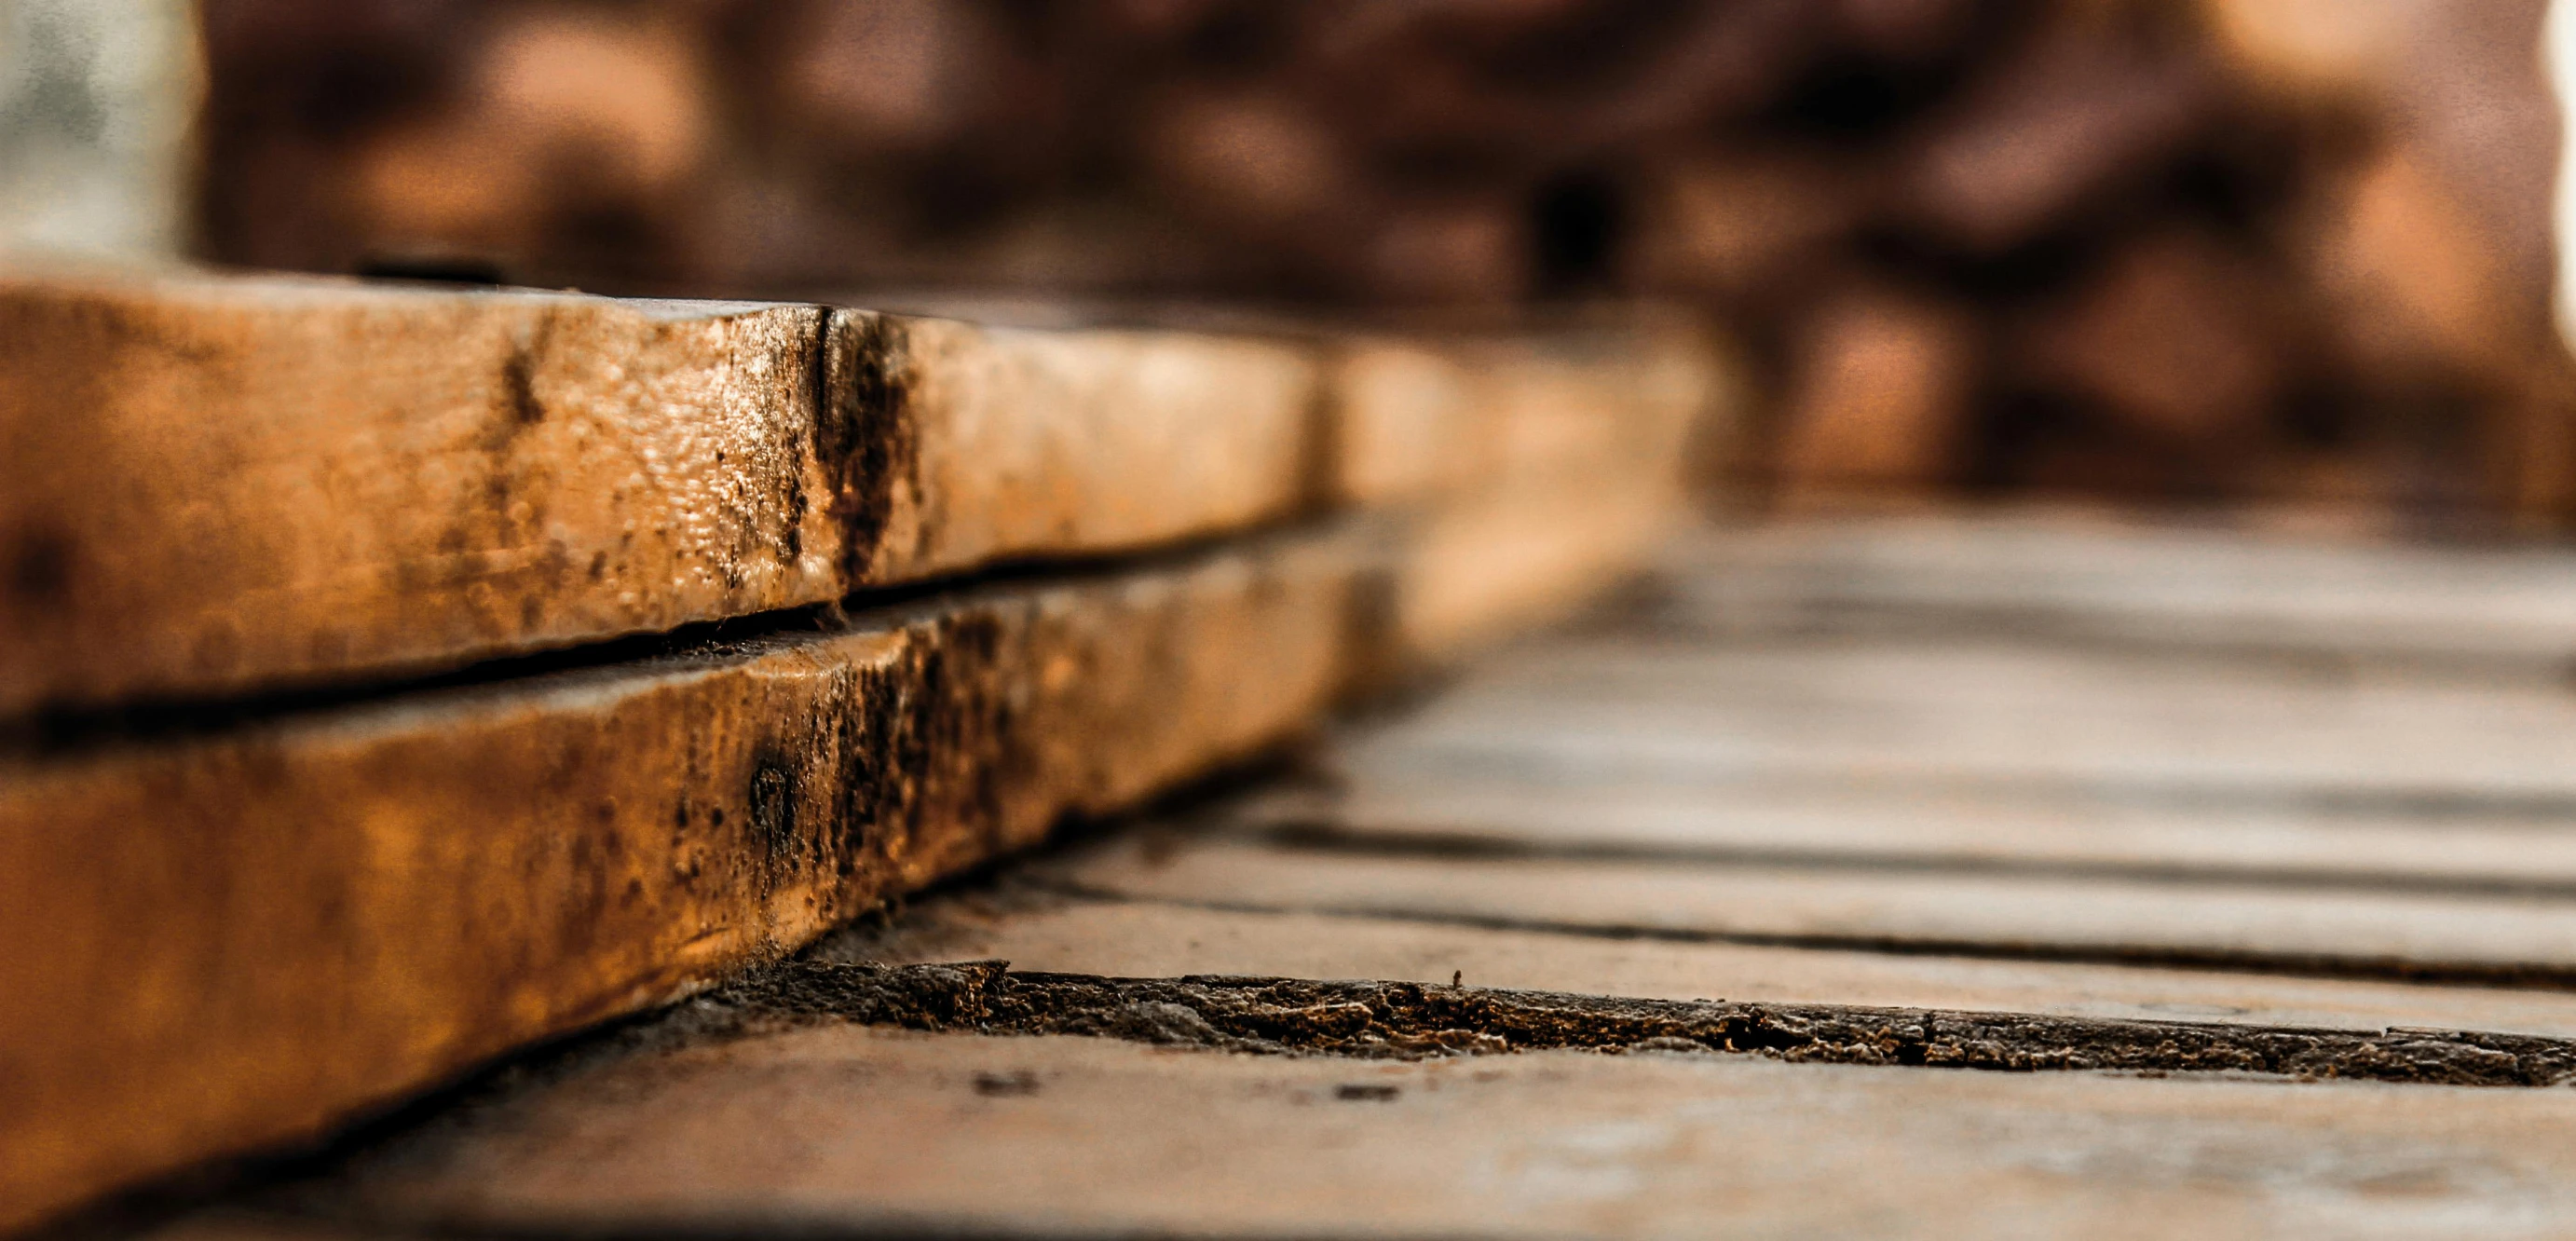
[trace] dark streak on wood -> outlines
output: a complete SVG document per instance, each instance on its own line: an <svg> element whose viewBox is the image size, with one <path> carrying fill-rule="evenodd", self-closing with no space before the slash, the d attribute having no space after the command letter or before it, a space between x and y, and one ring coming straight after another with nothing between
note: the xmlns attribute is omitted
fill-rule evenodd
<svg viewBox="0 0 2576 1241"><path fill-rule="evenodd" d="M893 967L794 962L757 971L715 997L747 1018L835 1019L920 1029L1099 1036L1238 1052L1400 1058L1555 1049L1748 1053L1795 1061L1933 1066L2008 1071L2230 1072L2448 1085L2544 1087L2576 1080L2576 1040L2471 1032L2392 1030L2379 1034L2317 1029L1864 1007L1655 1000L1418 984L1208 976L1156 979L1009 971L1003 961Z"/></svg>

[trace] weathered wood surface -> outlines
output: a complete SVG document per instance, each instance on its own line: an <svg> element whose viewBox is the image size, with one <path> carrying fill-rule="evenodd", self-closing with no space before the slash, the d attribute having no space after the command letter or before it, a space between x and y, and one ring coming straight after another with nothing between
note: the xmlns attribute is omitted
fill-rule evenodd
<svg viewBox="0 0 2576 1241"><path fill-rule="evenodd" d="M1289 348L1253 341L1146 334L1015 332L809 306L639 302L535 292L433 290L314 279L163 276L141 280L16 278L0 289L0 401L11 591L0 706L93 702L136 694L216 694L353 672L410 669L835 599L857 586L950 571L992 558L1121 547L1235 527L1295 510L1304 496L1312 365Z"/></svg>
<svg viewBox="0 0 2576 1241"><path fill-rule="evenodd" d="M1659 623L1694 630L1957 630L2135 646L2271 650L2354 659L2417 659L2456 665L2491 665L2545 677L2576 655L2576 553L2547 545L2416 545L2348 533L2335 536L2211 523L2193 526L2067 513L2008 511L1983 515L1938 514L1816 520L1745 527L1675 547L1672 598Z"/></svg>
<svg viewBox="0 0 2576 1241"><path fill-rule="evenodd" d="M1243 819L1309 839L1371 847L1465 850L1493 854L1566 854L1645 861L1817 863L2095 873L2173 879L2247 879L2576 895L2576 837L2564 817L2537 806L2488 811L2380 803L2352 807L2121 798L2068 792L1729 776L1631 775L1595 781L1357 762L1337 770L1339 787L1281 789L1243 808Z"/></svg>
<svg viewBox="0 0 2576 1241"><path fill-rule="evenodd" d="M2385 889L2537 899L2576 897L2576 709L2554 664L2422 659L2429 646L2359 653L2327 632L2308 645L2129 643L2057 632L1967 633L1898 608L1872 633L1675 628L1672 603L1734 578L1741 544L1799 573L1834 581L1848 524L1822 523L1684 539L1656 596L1622 628L1496 658L1415 714L1350 735L1323 760L1324 782L1276 792L1244 809L1242 820L1375 849L1457 850L1666 864L1925 867L2044 889L2047 874L2346 888L2356 894ZM2132 527L2092 536L2038 523L1915 521L1888 525L1979 569L1944 587L1974 613L2072 573L2150 575L2178 600L2219 600L2201 619L2222 632L2264 564L2323 557L2347 577L2370 577L2370 548L2280 542L2248 552L2194 534L2169 546ZM2472 593L2440 587L2430 552L2386 547L2397 608L2476 619L2492 611ZM1815 613L1826 630L1859 604L1837 603ZM2022 564L2012 553L2034 539L2049 551ZM2539 553L2510 555L2536 575Z"/></svg>
<svg viewBox="0 0 2576 1241"><path fill-rule="evenodd" d="M1614 634L1511 656L1354 749L1352 761L1589 780L1748 777L2061 793L2172 801L2562 811L2576 801L2576 701L2554 679L2495 681L2265 659L2191 659L1951 637L1917 640L1805 638L1703 644L1664 636Z"/></svg>
<svg viewBox="0 0 2576 1241"><path fill-rule="evenodd" d="M2172 1236L2176 1231L2279 1236L2551 1235L2576 1209L2576 1119L2557 1092L2069 1074L2018 1075L1772 1062L1737 1056L1556 1052L1405 1063L1228 1055L1093 1038L928 1034L831 1024L614 1059L460 1115L355 1167L306 1204L361 1230L541 1233L965 1232L980 1235L1646 1236L1977 1235ZM238 1219L179 1226L164 1238L282 1235Z"/></svg>
<svg viewBox="0 0 2576 1241"><path fill-rule="evenodd" d="M529 1073L291 1186L179 1224L168 1241L438 1232L962 1231L1047 1236L1158 1232L1284 1235L2036 1234L2565 1235L2576 1218L2562 1093L2424 1082L2551 1083L2576 1037L2576 885L2569 882L2566 690L2527 660L2040 632L1965 635L1942 617L1841 637L1675 623L1686 573L1627 615L1475 665L1407 714L1338 732L1309 777L1109 836L930 902L889 926L840 932L805 962ZM2054 1069L2155 1064L2156 1077L1787 1063L1638 1042L1610 1016L1700 999L1774 1014L1766 1038L1722 1045L1773 1057ZM847 980L1012 978L1059 1009L926 1015L941 1035L841 1024L835 1018L913 1021ZM1415 997L1456 1027L1375 1022L1336 1043L1362 995ZM866 970L831 962L995 959L1014 969ZM2294 1061L2203 1056L2202 1046L2344 1048ZM1506 1004L1538 1004L1571 1033L1490 1019ZM1245 1056L1236 1018L1299 1056ZM1234 1017L1137 995L1199 999L1233 988ZM1218 975L1395 980L1394 985L1275 984ZM2414 1085L2298 1082L2353 1073ZM1383 579L1358 604L1384 610Z"/></svg>
<svg viewBox="0 0 2576 1241"><path fill-rule="evenodd" d="M1182 845L1124 843L1069 864L1067 882L1100 894L1240 908L1354 913L1617 933L1793 941L1862 946L2480 977L2576 984L2576 897L2462 894L2239 883L2190 883L2042 873L1910 871L1906 869L1531 858L1475 859L1429 854L1355 853L1205 840Z"/></svg>
<svg viewBox="0 0 2576 1241"><path fill-rule="evenodd" d="M1127 977L1237 975L1446 983L1617 996L2048 1014L2116 1020L2213 1022L2377 1031L2393 1027L2464 1029L2576 1038L2576 994L2545 990L2444 986L2187 969L1648 939L1383 917L1218 909L1136 900L1036 899L1026 894L996 908L972 894L917 904L889 929L829 937L814 950L824 959L907 964L999 959L1016 969Z"/></svg>
<svg viewBox="0 0 2576 1241"><path fill-rule="evenodd" d="M872 903L1039 837L1063 815L1107 812L1307 725L1343 686L1351 584L1367 565L1351 537L1285 536L1167 566L1062 583L998 587L856 618L841 627L706 644L662 658L249 722L215 733L12 761L0 774L0 943L0 1041L11 1104L0 1112L0 1215L16 1223L119 1182L209 1155L300 1137L527 1043L666 999L750 961L789 950Z"/></svg>
<svg viewBox="0 0 2576 1241"><path fill-rule="evenodd" d="M1442 367L1453 353L1502 367L1504 380L1424 396L1448 410L1398 449L1388 436L1340 432L1325 339L1116 329L1023 330L815 306L632 301L523 291L455 291L293 277L15 275L0 284L0 715L145 698L213 696L455 666L480 659L834 600L858 588L936 577L996 561L1105 554L1239 530L1355 498L1374 502L1439 490L1379 480L1379 458L1423 451L1460 470L1460 488L1545 458L1608 489L1675 474L1678 437L1710 391L1704 356L1684 337L1593 329L1586 344L1535 337L1403 344ZM1407 395L1352 400L1359 426L1403 420ZM1526 376L1541 407L1490 404Z"/></svg>

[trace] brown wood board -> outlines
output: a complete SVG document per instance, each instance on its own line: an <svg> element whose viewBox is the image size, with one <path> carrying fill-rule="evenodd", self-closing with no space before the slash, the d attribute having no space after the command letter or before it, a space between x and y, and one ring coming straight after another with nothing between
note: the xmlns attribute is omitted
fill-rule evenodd
<svg viewBox="0 0 2576 1241"><path fill-rule="evenodd" d="M465 291L308 278L20 273L0 282L0 582L0 715L408 675L505 655L837 600L857 589L947 576L996 562L1096 557L1241 531L1347 501L1415 502L1542 463L1608 487L1677 473L1680 438L1710 391L1708 362L1691 339L1615 328L1408 343L1439 366L1452 353L1531 377L1536 413L1475 384L1417 445L1460 467L1461 477L1344 485L1370 469L1385 437L1342 436L1329 362L1342 337L1107 328L1022 329L809 305L637 301L515 290ZM1402 394L1351 403L1382 422L1406 415Z"/></svg>
<svg viewBox="0 0 2576 1241"><path fill-rule="evenodd" d="M813 630L716 643L662 658L242 723L217 732L12 760L0 779L0 939L19 947L0 958L0 1045L13 1100L0 1114L0 1199L14 1223L157 1169L307 1136L518 1046L658 1002L792 947L873 903L1042 836L1062 815L1106 813L1306 726L1344 685L1351 585L1368 564L1347 534L1277 537L1163 566L1072 581L991 587Z"/></svg>

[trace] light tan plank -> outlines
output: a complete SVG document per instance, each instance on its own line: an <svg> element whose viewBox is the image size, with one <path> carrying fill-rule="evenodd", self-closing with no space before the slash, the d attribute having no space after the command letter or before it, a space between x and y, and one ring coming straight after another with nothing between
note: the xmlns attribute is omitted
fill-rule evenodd
<svg viewBox="0 0 2576 1241"><path fill-rule="evenodd" d="M1958 873L1767 865L1688 866L1634 862L1398 856L1284 849L1217 838L1175 844L1115 842L1064 864L1067 880L1097 893L1245 908L1377 914L1614 931L1981 948L2009 952L2141 954L2367 968L2409 966L2576 979L2576 899L2183 883L2082 876Z"/></svg>
<svg viewBox="0 0 2576 1241"><path fill-rule="evenodd" d="M19 1223L112 1185L205 1156L307 1135L528 1042L665 1000L750 961L784 952L874 902L1040 836L1064 814L1107 812L1303 726L1342 687L1351 582L1368 566L1349 537L1310 534L1091 581L1001 588L857 619L844 628L709 645L692 654L284 717L203 736L14 760L0 772L0 943L0 1035L12 1100L0 1113L0 1223Z"/></svg>
<svg viewBox="0 0 2576 1241"><path fill-rule="evenodd" d="M1732 425L1737 398L1715 365L1714 344L1680 321L1645 313L1624 322L1571 325L1549 334L1470 335L1427 333L1415 338L1342 336L1332 343L1334 490L1349 503L1379 506L1485 492L1506 479L1679 475L1685 439L1706 424Z"/></svg>
<svg viewBox="0 0 2576 1241"><path fill-rule="evenodd" d="M1534 480L1513 480L1394 516L1385 523L1389 587L1379 615L1386 660L1391 667L1456 662L1540 621L1564 620L1649 563L1659 543L1686 520L1678 472L1665 467L1613 473L1544 474Z"/></svg>
<svg viewBox="0 0 2576 1241"><path fill-rule="evenodd" d="M1723 386L1708 342L1674 320L1644 313L1621 325L1576 325L1551 335L1429 335L1417 340L1339 338L1332 349L1334 488L1345 504L1389 510L1395 588L1382 603L1383 638L1390 663L1450 662L1493 643L1514 628L1501 619L1569 616L1608 584L1644 568L1686 514L1684 478L1692 435L1735 420L1734 395Z"/></svg>
<svg viewBox="0 0 2576 1241"><path fill-rule="evenodd" d="M377 1226L512 1232L884 1231L1030 1235L1926 1236L2544 1236L2576 1228L2576 1118L2558 1092L2054 1074L2022 1075L1776 1063L1752 1058L1552 1052L1407 1063L1223 1055L1082 1038L1006 1038L825 1026L611 1062L506 1100L362 1161L318 1206Z"/></svg>
<svg viewBox="0 0 2576 1241"><path fill-rule="evenodd" d="M917 904L890 931L838 936L817 946L824 959L908 964L1000 959L1019 969L1145 978L1211 974L1401 981L1442 986L1461 975L1466 985L1628 997L2025 1013L2121 1020L2220 1022L2378 1032L2395 1026L2576 1037L2576 993L2318 979L2210 971L1611 938L1361 917L1210 909L1140 902L1070 901L986 908L972 896Z"/></svg>

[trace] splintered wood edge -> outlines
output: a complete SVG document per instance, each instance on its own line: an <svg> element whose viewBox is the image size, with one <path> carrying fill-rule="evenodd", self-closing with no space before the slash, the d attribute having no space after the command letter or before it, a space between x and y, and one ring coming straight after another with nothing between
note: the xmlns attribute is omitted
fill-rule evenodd
<svg viewBox="0 0 2576 1241"><path fill-rule="evenodd" d="M292 1140L441 1081L511 1048L673 998L752 961L780 955L868 906L1041 836L1064 815L1107 813L1311 721L1342 686L1350 586L1368 562L1345 533L1271 539L1162 570L988 591L827 632L765 638L700 654L348 708L190 740L128 745L6 772L0 783L0 921L8 943L56 947L0 956L0 1037L20 1092L0 1120L0 1226L22 1224L119 1184L209 1156Z"/></svg>
<svg viewBox="0 0 2576 1241"><path fill-rule="evenodd" d="M1253 527L1325 507L1415 501L1537 466L1623 470L1707 402L1709 364L1672 331L1382 343L1435 374L1422 392L1363 380L1366 368L1326 365L1371 341L1097 329L1029 331L806 305L634 301L528 291L456 291L316 278L17 274L0 281L0 552L0 716L155 699L201 698L453 668L473 661L835 600L857 588L940 577L996 561L1115 553Z"/></svg>

